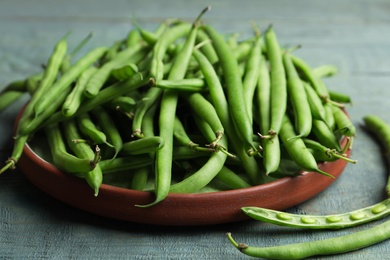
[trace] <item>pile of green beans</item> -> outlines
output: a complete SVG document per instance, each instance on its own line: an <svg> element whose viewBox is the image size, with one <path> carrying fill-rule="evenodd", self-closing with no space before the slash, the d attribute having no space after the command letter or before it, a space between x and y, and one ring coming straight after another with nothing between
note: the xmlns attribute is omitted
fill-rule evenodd
<svg viewBox="0 0 390 260"><path fill-rule="evenodd" d="M356 250L381 242L390 238L390 219L383 223L368 229L346 235L323 240L312 241L294 244L269 247L255 247L249 246L243 243L237 243L230 233L227 234L229 241L241 252L247 255L260 258L275 259L301 259L318 255L325 255L338 254ZM386 217L390 214L390 175L389 175L384 188L388 198L377 204L345 213L325 216L311 215L303 215L291 214L284 212L256 207L243 207L242 210L249 216L254 219L274 224L279 225L297 228L316 229L341 229L356 226ZM374 135L380 141L387 155L387 162L390 162L389 154L390 146L390 125L380 118L373 115L369 115L363 118L366 129Z"/></svg>
<svg viewBox="0 0 390 260"><path fill-rule="evenodd" d="M322 78L335 74L335 67L328 65L313 69L290 50L281 48L274 28L270 25L263 34L255 25L253 37L240 40L236 36L226 37L212 26L201 21L202 17L210 9L206 7L192 23L175 20L164 21L153 31L144 30L138 23L123 39L115 41L111 46L95 47L75 62L68 53L67 36L60 39L41 73L10 84L3 89L0 95L1 111L25 93L32 96L26 105L16 128L14 149L0 173L15 167L27 142L34 144L36 137L44 134L51 149L51 160L54 165L68 173L86 179L97 197L101 183L127 182L121 186L155 192L155 201L148 205L137 205L141 207L151 206L165 199L169 193L195 193L212 187L217 179L222 184L215 189L232 189L262 184L293 174L285 171L284 164L294 164L294 174L306 170L334 177L318 168L318 162L342 159L356 163L343 155L350 146L340 147L341 137L354 137L355 127L342 108L351 101L347 96L327 89ZM135 172L126 180L121 180L122 172Z"/></svg>

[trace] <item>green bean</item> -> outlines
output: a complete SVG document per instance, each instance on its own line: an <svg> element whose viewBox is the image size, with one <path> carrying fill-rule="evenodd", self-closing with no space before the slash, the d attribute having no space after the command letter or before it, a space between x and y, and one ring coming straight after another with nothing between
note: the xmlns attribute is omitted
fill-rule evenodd
<svg viewBox="0 0 390 260"><path fill-rule="evenodd" d="M80 135L77 128L76 122L72 119L63 122L62 124L64 128L64 134L67 141L68 146L77 157L81 159L89 159L95 166L93 170L84 173L84 176L87 182L94 192L94 196L98 196L100 187L102 183L103 179L102 171L99 164L97 163L100 159L87 143L77 143L73 140L79 139ZM96 161L92 160L96 157ZM95 151L99 153L99 150Z"/></svg>
<svg viewBox="0 0 390 260"><path fill-rule="evenodd" d="M20 135L20 127L25 127L33 116L34 111L35 107L43 97L47 98L46 97L48 90L51 86L55 80L58 74L60 66L64 60L67 50L67 43L66 39L61 39L55 46L53 51L49 59L41 80L38 87L32 96L29 102L26 106L22 115L18 122L18 126L16 131L16 135ZM37 113L34 114L37 115Z"/></svg>
<svg viewBox="0 0 390 260"><path fill-rule="evenodd" d="M94 163L94 157L90 158L84 159L79 158L67 152L64 140L63 139L61 131L58 124L47 125L44 130L47 137L48 142L52 156L53 161L55 166L64 171L68 173L83 173L88 172L92 170L96 167L96 163Z"/></svg>
<svg viewBox="0 0 390 260"><path fill-rule="evenodd" d="M120 80L124 80L129 78L135 75L138 71L138 67L133 63L130 63L123 65L113 69L112 71L111 69L111 74L115 79Z"/></svg>
<svg viewBox="0 0 390 260"><path fill-rule="evenodd" d="M257 86L257 96L258 117L260 129L259 135L263 137L261 139L262 149L263 163L265 170L265 174L268 175L278 169L280 162L280 143L278 135L271 139L264 136L264 133L268 133L270 125L270 94L271 88L269 71L267 65L265 58L263 57L262 61L260 64L260 73Z"/></svg>
<svg viewBox="0 0 390 260"><path fill-rule="evenodd" d="M215 152L217 153L212 153L207 161L203 166L190 176L183 180L175 184L170 187L170 193L191 193L195 192L204 187L219 173L223 166L226 160L227 156L225 153L219 152ZM209 127L208 129L203 129L207 135L206 137L209 141L213 140L214 136L213 130ZM222 137L220 143L223 147L227 147L227 142L226 137Z"/></svg>
<svg viewBox="0 0 390 260"><path fill-rule="evenodd" d="M334 161L338 159L341 159L351 163L355 164L358 162L355 160L353 160L345 156L339 151L330 148L325 146L321 143L310 139L305 138L303 140L307 148L313 150L312 153L318 162L319 161ZM348 143L344 149L343 150L349 149L350 142L346 142Z"/></svg>
<svg viewBox="0 0 390 260"><path fill-rule="evenodd" d="M233 50L232 49L233 55L238 62L240 62L246 59L252 49L253 43L252 44L253 39L250 39L242 42L238 42L238 46Z"/></svg>
<svg viewBox="0 0 390 260"><path fill-rule="evenodd" d="M143 44L139 44L131 48L126 49L118 53L115 58L103 64L90 78L87 83L85 87L84 94L87 98L91 99L91 98L96 96L99 92L110 75L112 70L129 63L129 62L133 62L132 57L137 53L143 50Z"/></svg>
<svg viewBox="0 0 390 260"><path fill-rule="evenodd" d="M215 133L215 139L210 143L210 147L213 148L215 147L224 134L224 128L219 118L217 113L214 108L213 105L200 94L198 93L194 93L188 94L186 93L182 95L187 102L190 106L193 113L197 115L207 122Z"/></svg>
<svg viewBox="0 0 390 260"><path fill-rule="evenodd" d="M322 82L320 78L315 75L309 65L303 60L295 56L292 56L292 60L295 66L301 71L305 78L311 85L315 90L322 100L326 100L330 97L329 96L328 90Z"/></svg>
<svg viewBox="0 0 390 260"><path fill-rule="evenodd" d="M316 172L329 177L334 178L331 174L325 172L318 168L317 162L305 145L301 137L295 138L296 136L293 125L287 115L284 115L282 126L280 132L280 138L286 149L288 153L291 157L302 169L310 171Z"/></svg>
<svg viewBox="0 0 390 260"><path fill-rule="evenodd" d="M189 149L193 151L204 151L213 152L214 150L213 148L209 148L201 147L197 143L193 142L189 136L188 135L185 128L182 123L180 119L176 116L174 120L174 124L173 135L176 141L181 145L185 146Z"/></svg>
<svg viewBox="0 0 390 260"><path fill-rule="evenodd" d="M327 122L326 119L326 114L325 110L324 105L321 99L316 92L307 82L303 81L302 82L304 86L307 97L311 111L311 112L313 119L316 119L321 120Z"/></svg>
<svg viewBox="0 0 390 260"><path fill-rule="evenodd" d="M244 213L254 219L261 221L283 226L295 227L309 229L341 229L356 226L376 220L383 218L390 214L390 199L386 199L386 200L371 206L346 213L331 215L304 215L292 214L280 211L256 207L245 207L241 208Z"/></svg>
<svg viewBox="0 0 390 260"><path fill-rule="evenodd" d="M103 175L132 170L147 166L151 166L153 162L151 161L149 156L145 155L135 155L137 156L131 155L133 156L118 157L114 159L110 159L102 160L99 163L100 166L103 172Z"/></svg>
<svg viewBox="0 0 390 260"><path fill-rule="evenodd" d="M271 98L270 96L271 103L270 114L271 112L270 121L270 127L269 132L274 135L279 133L282 123L284 114L286 113L287 101L287 88L285 70L283 65L283 61L280 47L278 42L277 37L271 25L267 30L265 36L265 40L267 51L267 55L269 60L270 66L271 88Z"/></svg>
<svg viewBox="0 0 390 260"><path fill-rule="evenodd" d="M80 114L85 113L90 111L96 107L101 105L109 101L125 94L129 92L145 86L148 86L154 82L149 79L144 79L142 74L138 74L127 80L118 82L112 85L101 90L97 96L92 99L84 101L76 112L72 117L74 117ZM50 124L48 123L53 123L62 121L68 119L62 115L62 112L56 112L50 116L45 123Z"/></svg>
<svg viewBox="0 0 390 260"><path fill-rule="evenodd" d="M233 189L238 189L251 187L251 185L249 184L242 178L233 171L228 168L229 167L223 166L222 168L216 176L216 178L217 178L222 181Z"/></svg>
<svg viewBox="0 0 390 260"><path fill-rule="evenodd" d="M238 134L238 137L245 143L248 153L257 151L257 148L253 146L252 142L253 130L249 114L246 108L243 91L242 79L238 73L238 65L237 61L231 53L230 49L222 35L220 35L212 26L205 26L205 30L212 41L212 43L217 54L223 71L223 75L227 90L226 91L229 109L232 119L233 124Z"/></svg>
<svg viewBox="0 0 390 260"><path fill-rule="evenodd" d="M155 86L159 88L165 89L169 89L173 90L191 92L198 92L207 90L207 87L204 79L196 78L189 78L191 79L173 80L160 80L155 83Z"/></svg>
<svg viewBox="0 0 390 260"><path fill-rule="evenodd" d="M162 61L167 50L168 46L184 35L186 35L191 28L191 25L187 24L180 24L164 32L162 36L159 38L159 42L156 43L153 49L153 56L152 61L150 67L150 73L153 78L157 81L162 80L164 72L164 65ZM147 92L143 101L137 108L134 115L133 122L132 130L134 135L142 138L142 132L141 128L142 122L143 117L152 104L157 101L157 99L161 97L163 91L158 88L150 88Z"/></svg>
<svg viewBox="0 0 390 260"><path fill-rule="evenodd" d="M112 45L107 51L100 59L100 62L98 63L102 64L106 63L115 58L115 57L120 50L124 42L124 40L117 40L119 41L115 41Z"/></svg>
<svg viewBox="0 0 390 260"><path fill-rule="evenodd" d="M16 91L25 92L26 90L26 80L17 80L9 83L1 89L0 94L1 94L7 91Z"/></svg>
<svg viewBox="0 0 390 260"><path fill-rule="evenodd" d="M9 106L19 99L24 95L24 92L20 91L12 90L7 90L9 91L2 92L0 95L0 112L4 110Z"/></svg>
<svg viewBox="0 0 390 260"><path fill-rule="evenodd" d="M257 257L277 259L300 259L318 255L329 255L349 252L375 244L390 238L390 220L372 228L337 237L321 240L298 243L280 246L266 247L252 247L245 244L234 241L230 233L227 234L230 241L233 245L243 253L250 256Z"/></svg>
<svg viewBox="0 0 390 260"><path fill-rule="evenodd" d="M84 97L83 93L86 85L91 76L97 71L97 68L92 66L87 69L83 72L82 73L79 78L77 78L75 86L67 97L62 106L62 112L64 116L68 117L74 114L81 104L84 99L85 95Z"/></svg>
<svg viewBox="0 0 390 260"><path fill-rule="evenodd" d="M148 207L156 204L165 199L169 192L169 188L171 183L172 163L173 137L173 128L178 96L175 91L168 90L164 90L162 97L160 108L159 121L160 136L165 140L165 145L156 152L155 186L155 200L147 205L138 205L144 207ZM196 19L193 24L189 34L186 39L182 51L174 58L173 65L167 79L174 80L183 79L185 75L194 45L198 29L198 22L201 17L209 8L205 8ZM161 71L156 70L157 75L156 79L160 80ZM162 61L162 56L157 57L157 62ZM159 53L156 55L161 55L164 53ZM164 39L163 36L159 39Z"/></svg>
<svg viewBox="0 0 390 260"><path fill-rule="evenodd" d="M356 129L351 120L345 112L339 107L332 105L332 109L335 121L335 123L337 127L337 131L346 136L347 136L351 137L355 135Z"/></svg>
<svg viewBox="0 0 390 260"><path fill-rule="evenodd" d="M79 115L75 118L79 129L81 133L91 139L94 144L105 144L109 146L109 147L113 147L112 144L108 143L107 138L104 132L100 131L90 117L88 113L84 113Z"/></svg>
<svg viewBox="0 0 390 260"><path fill-rule="evenodd" d="M320 142L321 143L331 149L334 149L338 151L341 151L341 149L339 141L337 137L330 128L325 122L314 118L313 123L312 132Z"/></svg>
<svg viewBox="0 0 390 260"><path fill-rule="evenodd" d="M215 50L212 45L213 44L202 44L202 45L199 49L207 58L211 64L216 64L218 61L218 57ZM206 32L202 29L203 30L198 30L197 39L197 44L203 43L209 41L211 41Z"/></svg>
<svg viewBox="0 0 390 260"><path fill-rule="evenodd" d="M329 128L333 130L335 128L336 122L335 124L335 119L332 108L333 104L332 104L328 102L324 104L325 115L325 119L324 120L327 124L329 127Z"/></svg>
<svg viewBox="0 0 390 260"><path fill-rule="evenodd" d="M388 163L390 163L389 153L390 149L390 126L382 119L374 115L368 115L363 118L365 125L366 129L375 134L375 135L380 141L388 160ZM390 196L390 175L389 175L386 187L386 191L388 196Z"/></svg>
<svg viewBox="0 0 390 260"><path fill-rule="evenodd" d="M22 135L17 137L16 137L14 141L13 150L11 156L6 160L5 164L0 170L0 174L4 172L9 169L13 169L17 168L15 166L20 158L23 152L24 147L29 137L29 135Z"/></svg>
<svg viewBox="0 0 390 260"><path fill-rule="evenodd" d="M352 101L350 96L339 92L333 91L329 91L329 96L330 100L331 100L338 103L342 103L351 104L352 102Z"/></svg>
<svg viewBox="0 0 390 260"><path fill-rule="evenodd" d="M142 168L135 169L134 172L132 179L131 185L131 189L136 190L141 190L145 189L149 173L149 167L140 167Z"/></svg>
<svg viewBox="0 0 390 260"><path fill-rule="evenodd" d="M107 101L107 106L114 109L114 110L118 110L125 113L126 114L131 114L135 109L137 105L137 102L133 97L129 96L120 96L108 102Z"/></svg>
<svg viewBox="0 0 390 260"><path fill-rule="evenodd" d="M141 36L138 30L133 29L128 32L125 42L125 46L128 48L131 48L139 43L141 39Z"/></svg>
<svg viewBox="0 0 390 260"><path fill-rule="evenodd" d="M254 41L252 49L247 60L245 64L245 74L243 79L244 97L248 113L251 121L253 120L252 116L253 112L254 95L260 74L260 70L259 69L260 65L263 61L262 59L263 57L261 53L262 38L258 34L255 41Z"/></svg>
<svg viewBox="0 0 390 260"><path fill-rule="evenodd" d="M329 77L335 75L338 71L337 67L336 67L332 65L323 65L312 69L312 71L317 77L321 78L325 77Z"/></svg>
<svg viewBox="0 0 390 260"><path fill-rule="evenodd" d="M34 132L45 123L45 120L49 117L61 106L68 95L72 89L68 88L70 89L66 89L58 95L56 99L51 102L45 109L42 113L34 118L29 118L23 123L19 126L18 131L16 136L22 135L26 135L30 134ZM58 112L61 113L61 111Z"/></svg>
<svg viewBox="0 0 390 260"><path fill-rule="evenodd" d="M292 62L291 58L291 54L287 52L283 54L283 60L285 67L287 78L287 86L288 98L292 106L294 116L295 124L295 128L299 137L305 137L309 135L311 131L312 125L312 119L311 110L304 87L300 78Z"/></svg>
<svg viewBox="0 0 390 260"><path fill-rule="evenodd" d="M158 136L152 136L148 137L145 137L141 139L134 140L127 142L123 143L123 146L121 150L121 154L124 155L135 155L147 153L154 152L162 148L165 144L165 143L164 139Z"/></svg>
<svg viewBox="0 0 390 260"><path fill-rule="evenodd" d="M108 112L101 107L99 106L94 108L91 112L97 120L98 124L102 130L106 135L108 139L108 142L114 147L115 151L113 158L117 158L116 157L121 150L123 146L123 140L114 122Z"/></svg>
<svg viewBox="0 0 390 260"><path fill-rule="evenodd" d="M101 57L108 49L104 47L99 47L92 50L80 59L73 65L56 81L39 101L34 105L34 109L35 115L39 115L45 110L47 106L55 100L61 92L70 87L70 84L86 69L91 66L91 64Z"/></svg>
<svg viewBox="0 0 390 260"><path fill-rule="evenodd" d="M225 129L235 154L239 157L246 172L253 183L257 183L259 178L261 178L259 172L259 167L255 158L247 156L246 150L243 143L236 137L236 130L233 125L231 121L229 108L228 103L226 99L224 91L218 76L214 68L210 62L200 51L195 49L193 54L199 64L200 69L202 72L209 88L212 103Z"/></svg>

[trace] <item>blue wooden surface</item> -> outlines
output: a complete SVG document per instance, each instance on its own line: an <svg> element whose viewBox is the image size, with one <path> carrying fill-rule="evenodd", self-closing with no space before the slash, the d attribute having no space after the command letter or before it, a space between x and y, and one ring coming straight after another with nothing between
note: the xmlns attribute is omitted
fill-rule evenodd
<svg viewBox="0 0 390 260"><path fill-rule="evenodd" d="M354 103L348 110L354 123L360 126L364 115L374 113L390 122L389 104L390 90L390 1L383 0L367 1L330 0L326 1L273 1L269 0L255 1L180 1L176 0L162 1L89 0L85 1L69 0L65 1L31 0L0 0L0 87L13 80L21 79L38 71L40 65L46 61L55 42L67 32L71 31L70 46L74 46L90 32L94 32L94 38L82 52L95 46L111 44L115 40L123 38L132 26L130 16L134 15L145 28L152 29L165 19L174 17L190 20L206 5L211 5L212 9L203 19L225 33L241 32L243 39L251 34L249 20L254 19L263 29L272 22L282 44L304 46L297 53L311 65L333 64L339 68L339 74L326 81L330 89L350 94ZM159 227L116 221L89 214L63 204L51 198L30 184L21 172L17 170L0 175L0 258L11 259L33 258L38 259L104 259L111 258L134 259L248 259L231 246L225 236L226 231L232 232L237 240L253 245L268 246L327 238L358 231L377 224L384 220L341 231L307 231L278 227L253 221L208 227L184 228ZM387 172L380 150L375 141L359 127L353 149L353 158L359 160L358 165L349 165L339 179L325 191L313 198L288 210L295 213L320 214L340 213L367 206L382 200L385 196L383 190ZM11 150L11 128L15 116L25 99L0 114L0 161L5 161ZM368 248L347 254L314 258L319 259L390 259L390 240Z"/></svg>

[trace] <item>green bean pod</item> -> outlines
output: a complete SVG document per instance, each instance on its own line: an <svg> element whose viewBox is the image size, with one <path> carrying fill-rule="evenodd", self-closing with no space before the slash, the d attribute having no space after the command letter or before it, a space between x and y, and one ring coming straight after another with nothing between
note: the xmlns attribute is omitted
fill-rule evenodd
<svg viewBox="0 0 390 260"><path fill-rule="evenodd" d="M326 113L323 102L322 101L315 90L306 82L302 81L310 108L313 119L317 119L319 120L326 121Z"/></svg>
<svg viewBox="0 0 390 260"><path fill-rule="evenodd" d="M319 141L321 143L325 146L331 149L334 149L338 151L341 151L341 149L339 141L337 137L330 128L325 122L320 120L315 119L313 120L313 124L312 131L313 133Z"/></svg>
<svg viewBox="0 0 390 260"><path fill-rule="evenodd" d="M102 183L103 179L102 171L99 164L96 163L101 159L96 157L96 152L92 150L90 146L86 143L77 143L73 140L79 139L80 135L77 128L76 122L73 119L62 122L65 138L67 141L68 147L73 151L74 155L81 159L89 159L95 166L93 170L84 173L84 177L89 185L93 190L95 196L98 196L99 190Z"/></svg>
<svg viewBox="0 0 390 260"><path fill-rule="evenodd" d="M270 101L271 99L270 120L270 127L269 131L273 134L278 134L280 130L283 121L283 117L286 112L287 104L287 91L286 74L284 69L282 56L280 47L275 33L271 26L267 30L265 36L265 41L267 50L267 54L270 66L271 88Z"/></svg>
<svg viewBox="0 0 390 260"><path fill-rule="evenodd" d="M294 116L294 121L295 128L299 137L305 137L309 135L311 131L312 125L312 118L310 105L308 101L305 89L301 80L292 62L291 58L291 54L287 52L283 56L283 64L284 62L287 78L287 86L288 98L291 104Z"/></svg>
<svg viewBox="0 0 390 260"><path fill-rule="evenodd" d="M130 63L119 66L118 68L116 68L112 69L110 73L111 76L118 80L124 80L129 78L135 75L138 71L138 67L133 63Z"/></svg>
<svg viewBox="0 0 390 260"><path fill-rule="evenodd" d="M114 147L107 141L107 137L103 132L99 130L94 122L93 122L88 113L85 113L78 115L75 119L79 129L82 134L90 139L91 139L94 144L105 144L111 147Z"/></svg>
<svg viewBox="0 0 390 260"><path fill-rule="evenodd" d="M93 66L90 67L83 72L82 73L79 78L77 78L75 86L65 100L62 106L62 112L64 116L69 117L73 115L79 107L84 99L84 97L85 97L83 93L86 85L91 76L97 71L97 68Z"/></svg>
<svg viewBox="0 0 390 260"><path fill-rule="evenodd" d="M42 113L45 110L47 106L55 100L61 92L70 87L71 83L84 71L89 67L97 60L107 51L107 47L99 47L93 49L80 59L73 65L56 81L39 101L35 104L34 109L35 114L38 115Z"/></svg>
<svg viewBox="0 0 390 260"><path fill-rule="evenodd" d="M333 178L335 177L319 169L316 161L314 157L307 148L302 139L302 138L297 137L293 126L289 118L285 114L280 132L280 138L283 144L288 153L295 162L305 170L317 172L321 174L329 177Z"/></svg>
<svg viewBox="0 0 390 260"><path fill-rule="evenodd" d="M310 229L341 229L356 226L376 220L383 218L390 214L390 199L386 199L386 200L371 206L346 213L331 215L304 215L292 214L280 211L267 209L258 207L243 207L242 211L247 215L254 219L261 221L283 226Z"/></svg>
<svg viewBox="0 0 390 260"><path fill-rule="evenodd" d="M1 93L0 96L0 112L4 110L16 101L22 97L25 93L21 91L13 90L8 90L6 91Z"/></svg>
<svg viewBox="0 0 390 260"><path fill-rule="evenodd" d="M337 131L346 136L351 137L355 135L356 129L354 125L351 120L345 112L339 107L332 105L332 109L335 121L335 123L337 127Z"/></svg>
<svg viewBox="0 0 390 260"><path fill-rule="evenodd" d="M118 157L114 159L110 159L100 160L99 164L103 172L103 176L107 174L111 174L119 172L132 170L152 165L153 161L151 161L149 156L145 155L134 155L130 156Z"/></svg>
<svg viewBox="0 0 390 260"><path fill-rule="evenodd" d="M253 130L251 120L246 108L241 77L238 73L238 65L237 61L231 53L230 48L227 44L223 36L218 33L212 26L205 26L205 30L211 40L219 59L219 63L223 71L223 75L227 90L226 92L229 109L234 127L238 133L238 137L244 142L248 151L250 150L257 151L257 148L253 146L252 142Z"/></svg>
<svg viewBox="0 0 390 260"><path fill-rule="evenodd" d="M189 92L199 92L207 90L207 87L205 83L204 79L196 78L189 78L191 79L173 80L160 80L155 83L155 86L159 88L166 89Z"/></svg>
<svg viewBox="0 0 390 260"><path fill-rule="evenodd" d="M123 145L121 150L121 154L124 155L136 155L154 152L162 148L165 144L164 139L158 136L151 136L149 137L144 137L144 138L131 141L123 143Z"/></svg>
<svg viewBox="0 0 390 260"><path fill-rule="evenodd" d="M312 69L312 71L317 77L321 78L326 77L330 77L336 74L338 71L337 67L336 67L333 65L323 65Z"/></svg>
<svg viewBox="0 0 390 260"><path fill-rule="evenodd" d="M121 136L114 122L107 111L101 107L97 107L90 111L93 114L97 121L99 126L105 134L107 137L109 143L114 147L115 151L114 156L113 154L113 159L116 157L121 150L123 146L123 141Z"/></svg>
<svg viewBox="0 0 390 260"><path fill-rule="evenodd" d="M267 247L254 247L234 241L230 233L227 234L230 241L240 252L250 256L273 259L301 259L319 255L328 255L344 253L363 248L381 242L390 238L390 220L383 223L372 228L337 237L326 239L299 243L279 246Z"/></svg>
<svg viewBox="0 0 390 260"><path fill-rule="evenodd" d="M53 161L55 166L64 171L70 173L74 173L78 174L88 172L93 170L96 166L96 164L92 162L94 158L82 159L75 156L67 152L60 128L59 128L58 124L53 124L48 126L44 128L52 156Z"/></svg>

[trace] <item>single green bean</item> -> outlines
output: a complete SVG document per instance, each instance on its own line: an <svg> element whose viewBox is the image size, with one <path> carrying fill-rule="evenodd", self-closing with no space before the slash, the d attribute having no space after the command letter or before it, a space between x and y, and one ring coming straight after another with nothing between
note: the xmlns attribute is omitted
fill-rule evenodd
<svg viewBox="0 0 390 260"><path fill-rule="evenodd" d="M62 112L64 116L68 117L74 114L76 111L80 106L85 97L83 93L85 89L87 83L90 78L97 70L97 68L93 66L91 66L91 67L87 69L77 78L75 86L67 97L62 106Z"/></svg>
<svg viewBox="0 0 390 260"><path fill-rule="evenodd" d="M212 26L205 26L205 30L211 40L219 59L219 63L223 71L223 75L226 86L226 92L229 109L234 127L236 130L239 138L245 143L248 153L252 153L257 151L257 147L254 147L252 143L253 129L249 114L246 108L241 77L238 73L238 62L232 54L230 48L227 44L223 36L218 33Z"/></svg>
<svg viewBox="0 0 390 260"><path fill-rule="evenodd" d="M261 221L283 226L311 229L341 229L356 226L376 220L383 218L386 216L390 215L390 199L387 199L379 203L363 208L346 213L330 215L306 215L292 214L280 211L256 207L245 207L241 208L243 212L252 218Z"/></svg>
<svg viewBox="0 0 390 260"><path fill-rule="evenodd" d="M323 121L314 118L313 123L312 132L316 137L318 141L327 147L331 148L329 149L334 149L338 151L341 151L340 143L337 136L333 133L332 129Z"/></svg>
<svg viewBox="0 0 390 260"><path fill-rule="evenodd" d="M331 105L335 121L335 123L337 127L337 131L346 136L347 136L351 137L355 135L356 129L351 120L348 116L340 107L333 105Z"/></svg>
<svg viewBox="0 0 390 260"><path fill-rule="evenodd" d="M230 233L227 234L230 241L233 245L243 253L249 256L276 259L301 259L318 255L328 255L344 253L363 248L381 242L390 238L390 220L383 223L372 228L337 237L326 239L299 243L279 246L267 247L252 247L245 244L234 241Z"/></svg>
<svg viewBox="0 0 390 260"><path fill-rule="evenodd" d="M200 78L189 78L191 79L173 80L160 80L155 83L155 86L164 89L168 89L180 91L193 92L198 92L207 90L207 87L205 83L205 80Z"/></svg>
<svg viewBox="0 0 390 260"><path fill-rule="evenodd" d="M287 88L285 70L283 65L283 61L280 47L277 38L276 34L271 25L267 30L265 36L265 40L267 51L267 55L269 62L270 66L271 88L271 105L270 114L271 112L270 121L270 127L269 132L272 134L277 134L280 130L284 115L286 111L287 103Z"/></svg>
<svg viewBox="0 0 390 260"><path fill-rule="evenodd" d="M16 101L20 99L25 93L25 92L14 90L8 90L6 91L1 93L0 96L0 112L6 109L7 108Z"/></svg>
<svg viewBox="0 0 390 260"><path fill-rule="evenodd" d="M162 148L165 144L165 143L164 139L158 136L152 136L148 137L145 137L141 139L134 140L127 142L123 143L123 146L121 150L121 154L124 155L135 155L147 153L154 152Z"/></svg>
<svg viewBox="0 0 390 260"><path fill-rule="evenodd" d="M283 64L284 62L287 78L287 86L288 98L291 104L294 116L294 121L295 128L299 137L305 137L309 135L311 131L312 125L312 120L311 109L305 90L304 86L295 68L291 59L291 54L287 52L283 54Z"/></svg>
<svg viewBox="0 0 390 260"><path fill-rule="evenodd" d="M335 75L338 71L337 67L336 67L333 65L323 65L312 69L312 71L317 77L321 78L325 77L329 77Z"/></svg>

